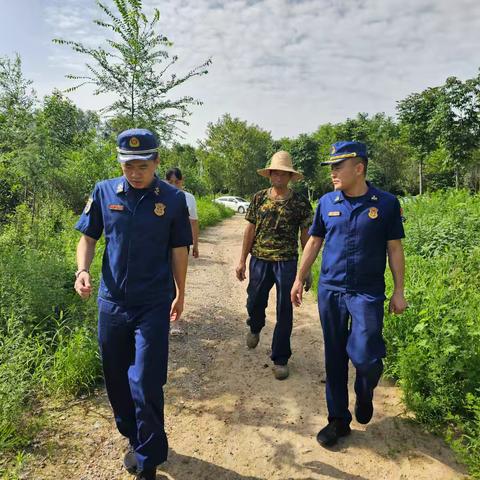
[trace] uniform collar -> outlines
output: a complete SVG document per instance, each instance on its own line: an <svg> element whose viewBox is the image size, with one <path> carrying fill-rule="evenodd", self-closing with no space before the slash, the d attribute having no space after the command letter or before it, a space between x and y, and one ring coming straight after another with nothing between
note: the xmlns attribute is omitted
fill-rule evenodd
<svg viewBox="0 0 480 480"><path fill-rule="evenodd" d="M115 190L117 194L127 193L132 187L124 176L121 176L116 185ZM157 195L160 195L161 191L162 191L161 186L162 182L155 173L152 183L148 189L149 192L152 192Z"/></svg>
<svg viewBox="0 0 480 480"><path fill-rule="evenodd" d="M374 203L378 202L379 198L378 191L369 181L365 181L368 187L367 193L361 197L365 197L366 201L371 202L369 203ZM340 190L341 191L336 191L332 192L334 196L333 203L340 203L346 201L345 197L344 192Z"/></svg>

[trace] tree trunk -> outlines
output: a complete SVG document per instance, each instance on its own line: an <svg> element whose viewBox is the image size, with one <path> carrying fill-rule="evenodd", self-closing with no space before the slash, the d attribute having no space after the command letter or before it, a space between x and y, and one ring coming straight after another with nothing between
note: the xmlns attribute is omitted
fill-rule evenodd
<svg viewBox="0 0 480 480"><path fill-rule="evenodd" d="M423 194L423 186L424 188L423 181L423 157L421 157L419 163L419 193L420 195Z"/></svg>

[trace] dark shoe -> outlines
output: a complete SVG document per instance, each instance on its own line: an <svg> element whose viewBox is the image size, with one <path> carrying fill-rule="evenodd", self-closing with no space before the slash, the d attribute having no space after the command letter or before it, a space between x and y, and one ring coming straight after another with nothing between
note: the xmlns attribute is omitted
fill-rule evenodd
<svg viewBox="0 0 480 480"><path fill-rule="evenodd" d="M357 398L355 405L355 416L358 423L363 424L368 424L373 416L373 405L372 401L361 402Z"/></svg>
<svg viewBox="0 0 480 480"><path fill-rule="evenodd" d="M248 332L246 338L246 343L248 348L251 349L255 349L259 342L259 333L256 333Z"/></svg>
<svg viewBox="0 0 480 480"><path fill-rule="evenodd" d="M132 474L132 475L137 473L137 461L135 453L133 446L130 445L127 451L124 456L123 463L124 466L128 473Z"/></svg>
<svg viewBox="0 0 480 480"><path fill-rule="evenodd" d="M153 469L145 469L138 473L136 477L136 480L156 480L156 468L151 468Z"/></svg>
<svg viewBox="0 0 480 480"><path fill-rule="evenodd" d="M330 447L334 445L338 442L339 438L349 435L351 432L350 425L343 420L339 419L335 419L330 421L327 426L320 430L316 437L318 442L325 447Z"/></svg>
<svg viewBox="0 0 480 480"><path fill-rule="evenodd" d="M283 380L289 377L289 369L288 365L274 365L273 369L274 375L277 380Z"/></svg>

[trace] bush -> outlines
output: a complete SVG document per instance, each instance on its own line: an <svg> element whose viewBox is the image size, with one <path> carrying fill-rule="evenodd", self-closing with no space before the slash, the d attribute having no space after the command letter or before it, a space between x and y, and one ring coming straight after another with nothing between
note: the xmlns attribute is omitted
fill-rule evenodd
<svg viewBox="0 0 480 480"><path fill-rule="evenodd" d="M233 210L229 209L223 205L213 202L210 198L206 197L202 197L197 199L197 206L198 210L199 222L200 229L217 224L222 220L232 216L236 213Z"/></svg>
<svg viewBox="0 0 480 480"><path fill-rule="evenodd" d="M397 378L402 389L407 407L414 411L417 419L429 428L442 432L470 466L473 474L480 475L480 237L480 197L463 192L447 191L424 196L404 202L406 229L405 249L407 260L406 293L409 309L401 316L386 315L384 331L388 352L385 374ZM390 272L386 271L387 292L393 288Z"/></svg>
<svg viewBox="0 0 480 480"><path fill-rule="evenodd" d="M26 334L25 329L12 318L6 322L4 335L0 335L0 452L26 446L36 432L36 424L31 415L25 415L25 411L28 411L36 397L36 385L37 381L35 373L37 368L41 366L44 359L45 349L39 338Z"/></svg>

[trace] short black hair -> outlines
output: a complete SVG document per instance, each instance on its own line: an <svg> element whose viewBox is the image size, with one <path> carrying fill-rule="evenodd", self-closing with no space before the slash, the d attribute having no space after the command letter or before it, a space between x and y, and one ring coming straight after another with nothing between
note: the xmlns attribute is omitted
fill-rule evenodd
<svg viewBox="0 0 480 480"><path fill-rule="evenodd" d="M178 180L182 180L182 175L181 170L177 167L173 167L168 170L165 175L166 180L170 180L174 175Z"/></svg>
<svg viewBox="0 0 480 480"><path fill-rule="evenodd" d="M355 163L357 164L362 163L364 166L364 175L366 176L367 173L368 161L366 158L362 157L356 157L357 162Z"/></svg>

